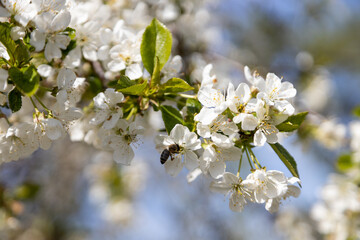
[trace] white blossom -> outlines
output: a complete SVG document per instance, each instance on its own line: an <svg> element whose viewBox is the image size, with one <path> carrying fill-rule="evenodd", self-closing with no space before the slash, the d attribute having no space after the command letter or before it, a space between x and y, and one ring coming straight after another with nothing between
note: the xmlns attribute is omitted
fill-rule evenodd
<svg viewBox="0 0 360 240"><path fill-rule="evenodd" d="M198 93L198 99L203 106L199 114L197 114L193 120L198 121L206 125L208 125L220 114L227 108L227 104L225 100L225 96L218 90L208 87L201 87Z"/></svg>
<svg viewBox="0 0 360 240"><path fill-rule="evenodd" d="M94 99L94 104L96 108L96 116L91 119L90 123L96 125L102 124L103 129L110 129L114 127L117 123L119 119L123 116L122 108L117 105L124 100L124 95L120 92L116 92L115 89L109 88L104 92L106 93L100 92Z"/></svg>
<svg viewBox="0 0 360 240"><path fill-rule="evenodd" d="M34 20L37 27L31 34L30 44L36 48L36 51L41 51L45 48L45 57L49 62L53 59L62 57L61 49L65 50L70 42L70 37L60 32L66 29L70 22L71 16L69 12L65 10L61 10L59 13L55 14L51 12L45 12L39 15L38 14Z"/></svg>
<svg viewBox="0 0 360 240"><path fill-rule="evenodd" d="M103 145L105 148L109 148L113 150L113 159L118 163L126 165L130 165L132 160L134 157L134 152L130 144L135 143L139 140L138 137L139 134L143 134L144 128L140 126L135 122L130 123L123 119L119 119L114 127L109 135L104 137L103 141Z"/></svg>
<svg viewBox="0 0 360 240"><path fill-rule="evenodd" d="M236 147L224 148L213 146L207 146L199 160L200 164L200 168L204 174L209 173L211 177L215 178L216 179L220 178L224 173L226 169L226 161L235 161L240 160L240 157L242 153L240 149Z"/></svg>
<svg viewBox="0 0 360 240"><path fill-rule="evenodd" d="M248 201L252 201L253 198L251 192L248 188L248 186L252 182L248 180L243 180L231 173L227 172L224 173L221 181L217 182L212 182L210 186L210 191L221 193L225 195L230 194L229 201L229 206L231 210L237 212L241 212Z"/></svg>
<svg viewBox="0 0 360 240"><path fill-rule="evenodd" d="M9 17L13 14L15 16L15 20L19 22L22 26L26 26L30 20L31 20L36 16L37 12L35 7L31 0L1 0L1 2L5 8L8 12L4 11L2 7L0 7L1 8L0 13L1 13L0 17Z"/></svg>
<svg viewBox="0 0 360 240"><path fill-rule="evenodd" d="M176 144L178 145L180 149L178 154L175 155L173 159L166 161L164 165L167 173L173 176L177 176L184 166L190 170L195 169L199 165L198 161L198 157L194 151L201 148L201 142L197 137L196 133L192 132L186 127L182 125L178 124L173 128L168 136L158 136L156 140L157 144L157 149L162 151L171 145ZM184 161L182 161L182 156L184 156Z"/></svg>
<svg viewBox="0 0 360 240"><path fill-rule="evenodd" d="M267 171L264 169L257 169L252 173L247 176L246 180L251 180L251 184L249 186L254 192L254 200L258 203L264 203L269 199L273 199L284 195L288 189L287 179L283 173L279 171L273 170Z"/></svg>

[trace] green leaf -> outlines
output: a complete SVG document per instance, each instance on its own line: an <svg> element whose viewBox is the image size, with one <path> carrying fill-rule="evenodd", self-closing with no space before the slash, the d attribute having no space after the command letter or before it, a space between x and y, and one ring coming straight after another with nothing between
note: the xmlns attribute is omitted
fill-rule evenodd
<svg viewBox="0 0 360 240"><path fill-rule="evenodd" d="M132 80L126 76L125 75L121 75L119 80L117 82L116 89L121 89L126 88L131 86L136 85L136 81Z"/></svg>
<svg viewBox="0 0 360 240"><path fill-rule="evenodd" d="M144 94L145 90L148 86L147 80L142 83L133 85L129 87L118 89L118 91L123 92L121 93L132 95L136 95L140 96Z"/></svg>
<svg viewBox="0 0 360 240"><path fill-rule="evenodd" d="M30 60L30 53L28 49L25 44L21 41L19 40L16 48L14 54L15 61L17 62L17 66L20 67L23 65L27 64Z"/></svg>
<svg viewBox="0 0 360 240"><path fill-rule="evenodd" d="M25 68L19 69L15 67L10 68L8 71L9 75L16 86L22 93L28 96L31 96L36 93L37 90L39 86L40 76L37 72L36 68L32 65L30 66Z"/></svg>
<svg viewBox="0 0 360 240"><path fill-rule="evenodd" d="M354 163L350 154L344 154L340 156L339 157L336 164L337 167L340 171L345 172L353 167L354 167Z"/></svg>
<svg viewBox="0 0 360 240"><path fill-rule="evenodd" d="M165 83L161 85L160 86L160 92L169 93L173 93L184 92L189 91L194 89L194 88L190 86L187 82L179 78L172 78Z"/></svg>
<svg viewBox="0 0 360 240"><path fill-rule="evenodd" d="M0 60L0 67L1 67L6 64L8 64L8 61L4 58L1 57Z"/></svg>
<svg viewBox="0 0 360 240"><path fill-rule="evenodd" d="M168 60L170 56L172 44L172 36L170 32L161 22L154 18L151 23L146 29L143 35L141 46L141 55L144 66L151 75L154 73L155 65L156 61L157 56L159 60L159 72Z"/></svg>
<svg viewBox="0 0 360 240"><path fill-rule="evenodd" d="M30 60L30 54L28 49L22 40L14 41L11 37L11 26L7 23L0 23L0 41L5 47L6 48L10 58L9 63L10 61L11 65L21 66L28 63Z"/></svg>
<svg viewBox="0 0 360 240"><path fill-rule="evenodd" d="M279 157L294 177L300 178L298 172L297 168L297 164L293 157L290 154L281 144L277 143L273 144L269 144Z"/></svg>
<svg viewBox="0 0 360 240"><path fill-rule="evenodd" d="M155 57L155 64L153 72L151 79L151 87L154 86L156 86L160 84L160 71L161 71L159 59L158 57Z"/></svg>
<svg viewBox="0 0 360 240"><path fill-rule="evenodd" d="M302 112L295 115L290 116L287 120L280 124L275 127L281 132L291 132L298 129L307 116L308 112Z"/></svg>
<svg viewBox="0 0 360 240"><path fill-rule="evenodd" d="M352 112L354 114L352 115L356 115L355 116L360 118L360 106L358 106L354 108Z"/></svg>
<svg viewBox="0 0 360 240"><path fill-rule="evenodd" d="M176 124L183 124L183 120L182 116L178 110L171 106L163 105L159 107L162 113L162 116L165 126L167 132L170 133L173 128Z"/></svg>
<svg viewBox="0 0 360 240"><path fill-rule="evenodd" d="M13 39L12 39L10 34L11 30L9 23L2 23L1 21L0 26L0 42L5 46L10 57L10 62L15 63L15 59L14 56L16 49L17 45Z"/></svg>
<svg viewBox="0 0 360 240"><path fill-rule="evenodd" d="M13 90L9 92L8 97L9 106L13 113L19 111L21 109L22 105L22 98L21 100L22 95L15 87Z"/></svg>
<svg viewBox="0 0 360 240"><path fill-rule="evenodd" d="M191 98L187 99L186 104L187 109L188 113L194 114L199 113L202 107L200 102L199 101L195 99L189 99Z"/></svg>

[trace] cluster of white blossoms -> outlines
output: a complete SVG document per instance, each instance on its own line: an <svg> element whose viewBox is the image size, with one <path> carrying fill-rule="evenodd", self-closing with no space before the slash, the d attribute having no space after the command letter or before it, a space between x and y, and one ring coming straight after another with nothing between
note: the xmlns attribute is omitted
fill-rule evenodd
<svg viewBox="0 0 360 240"><path fill-rule="evenodd" d="M360 230L359 226L360 222L360 189L349 177L335 174L330 177L330 181L322 188L321 195L322 201L315 204L311 212L311 216L317 223L317 230L329 238L326 239L356 239L360 234Z"/></svg>
<svg viewBox="0 0 360 240"><path fill-rule="evenodd" d="M279 128L279 126L295 115L295 109L290 101L296 94L296 88L270 72L265 79L245 66L245 77L249 83L241 83L236 87L230 83L225 94L218 89L220 83L210 72L213 65L207 65L203 71L203 77L200 87L193 78L187 81L180 78L183 65L181 56L170 57L173 44L171 32L156 17L150 22L148 11L153 3L139 2L131 10L126 8L137 1L68 0L1 0L0 9L0 111L0 161L4 162L28 156L39 148L48 149L53 141L61 138L68 133L72 141L83 141L97 148L111 153L115 162L130 166L135 155L134 151L146 129L140 122L147 117L147 109L161 112L168 135L156 137L157 149L162 152L161 161L170 175L175 176L185 167L189 170L188 180L192 181L202 173L215 179L210 188L215 191L231 193L230 208L235 211L241 211L247 202L265 203L268 211L273 212L277 210L281 201L290 196L298 196L301 190L293 184L300 183L295 162L290 159L292 178L288 178L279 171L266 171L251 149L268 143L287 158L292 158L278 142L278 136L281 131L290 132L296 130L303 120L301 116ZM156 15L165 21L173 21L184 12L185 17L177 21L180 25L194 18L192 8L185 3L161 1L156 10ZM252 172L243 180L239 177L243 155L246 155ZM179 103L194 99L195 111L190 114L188 104L180 111L167 103ZM239 161L239 170L236 176L227 171L226 164L230 161ZM31 111L34 117L27 121ZM208 15L198 14L197 19ZM205 19L199 26L205 24Z"/></svg>
<svg viewBox="0 0 360 240"><path fill-rule="evenodd" d="M96 70L105 83L113 79L122 71L132 80L141 78L145 72L142 66L140 48L142 33L147 22L139 26L127 26L122 18L124 13L118 14L114 10L118 3L104 4L103 1L50 0L1 0L0 9L0 22L11 23L11 38L15 41L20 40L32 47L34 64L38 73L42 78L45 87L54 91L39 98L35 96L30 97L34 110L33 122L17 123L18 119L26 119L25 114L29 111L23 106L15 115L19 116L16 121L1 119L1 140L0 144L1 162L15 160L28 156L40 147L44 149L50 148L51 142L64 136L66 132L70 132L72 140L84 140L102 149L114 152L114 160L128 165L135 154L129 144L138 141L137 134L142 134L142 127L133 122L122 119L123 113L120 106L124 99L123 94L110 88L94 97L94 113L83 116L82 109L77 107L88 84L85 77L86 73L84 67L86 62L100 63ZM6 105L11 91L15 89L8 72L10 65L0 69L0 105ZM167 65L168 77L175 76L181 67L181 57L177 56ZM1 57L8 61L12 55L4 44L0 43ZM26 96L22 96L23 102L27 101Z"/></svg>
<svg viewBox="0 0 360 240"><path fill-rule="evenodd" d="M360 121L352 121L349 125L349 129L351 138L349 143L350 147L350 153L340 156L337 163L338 167L345 174L331 174L327 184L321 189L320 196L321 200L314 205L311 212L311 216L317 223L317 229L320 233L325 235L327 239L357 239L360 234L360 189L359 185L360 175Z"/></svg>
<svg viewBox="0 0 360 240"><path fill-rule="evenodd" d="M64 136L69 125L77 119L81 118L82 114L81 110L75 106L80 100L81 95L83 91L84 78L77 78L73 71L66 69L61 69L58 74L57 78L58 92L56 96L56 102L48 108L44 106L44 112L40 112L36 106L35 102L31 99L32 102L35 109L33 116L33 122L29 122L15 123L14 125L10 125L6 118L1 118L0 153L0 162L6 162L29 156L40 147L41 148L46 150L50 148L52 141L60 139ZM13 88L10 84L6 87ZM38 99L39 103L43 104L40 99ZM22 108L26 108L25 104Z"/></svg>
<svg viewBox="0 0 360 240"><path fill-rule="evenodd" d="M197 97L202 106L201 111L193 118L196 122L196 132L190 132L188 128L178 123L171 131L169 136L161 135L156 138L157 150L162 151L167 148L171 156L171 160L167 160L164 165L166 170L170 175L175 176L181 171L184 166L189 170L188 181L192 181L201 174L208 175L215 180L209 188L214 191L230 195L229 208L234 211L241 211L247 202L266 203L266 209L270 212L276 212L281 201L290 196L299 197L300 189L293 184L301 182L297 177L288 178L281 172L273 170L269 171L262 167L252 150L253 147L262 146L267 142L271 144L277 143L279 131L276 126L284 121L296 111L289 100L296 95L296 90L291 83L283 81L273 73L269 73L265 79L255 72L251 74L249 68L245 67L245 77L251 85L241 82L235 90L234 85L230 83L225 94L216 88L217 78L209 74L213 65L208 65L204 70L203 79ZM226 171L226 162L231 161L239 161L239 172L241 167L242 157L246 153L252 171L244 180L238 176ZM170 151L173 145L177 146L177 151Z"/></svg>

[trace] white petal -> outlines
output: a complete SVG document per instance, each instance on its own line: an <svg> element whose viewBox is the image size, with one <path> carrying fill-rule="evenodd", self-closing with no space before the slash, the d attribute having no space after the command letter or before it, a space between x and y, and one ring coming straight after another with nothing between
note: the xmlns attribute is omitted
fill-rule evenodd
<svg viewBox="0 0 360 240"><path fill-rule="evenodd" d="M0 17L6 17L6 18L11 16L10 12L4 8L0 6Z"/></svg>
<svg viewBox="0 0 360 240"><path fill-rule="evenodd" d="M40 148L44 150L48 150L51 146L52 145L52 141L45 135L41 137L40 136L39 142Z"/></svg>
<svg viewBox="0 0 360 240"><path fill-rule="evenodd" d="M75 74L72 70L64 68L62 68L59 72L58 76L57 77L57 83L59 88L64 88L66 89L71 88L76 79L76 75Z"/></svg>
<svg viewBox="0 0 360 240"><path fill-rule="evenodd" d="M267 200L265 207L265 209L271 213L274 213L278 211L280 202L279 199L275 198L277 199L271 199Z"/></svg>
<svg viewBox="0 0 360 240"><path fill-rule="evenodd" d="M57 102L60 104L65 104L65 103L67 100L67 94L66 90L62 89L64 90L61 90L57 93L56 98Z"/></svg>
<svg viewBox="0 0 360 240"><path fill-rule="evenodd" d="M97 61L97 47L91 44L89 44L85 45L82 49L82 50L84 58L90 61Z"/></svg>
<svg viewBox="0 0 360 240"><path fill-rule="evenodd" d="M193 182L196 178L202 174L202 172L200 168L195 168L194 170L188 173L187 178L188 183L189 183Z"/></svg>
<svg viewBox="0 0 360 240"><path fill-rule="evenodd" d="M48 41L45 48L45 57L48 62L51 62L52 59L57 58L61 58L62 54L60 49L59 48L54 42Z"/></svg>
<svg viewBox="0 0 360 240"><path fill-rule="evenodd" d="M61 137L64 130L62 125L61 122L55 119L46 119L46 121L44 121L46 124L46 134L50 140L56 140L60 138Z"/></svg>
<svg viewBox="0 0 360 240"><path fill-rule="evenodd" d="M112 107L113 107L117 104L122 102L124 100L124 96L121 92L117 92L115 89L111 88L107 88L105 91L106 98L107 98L106 102Z"/></svg>
<svg viewBox="0 0 360 240"><path fill-rule="evenodd" d="M191 150L196 150L201 148L201 141L199 140L197 134L193 132L188 132L190 131L186 128L185 134L184 137L184 145L183 143L184 148Z"/></svg>
<svg viewBox="0 0 360 240"><path fill-rule="evenodd" d="M98 58L99 60L104 61L108 59L109 57L109 46L105 45L106 46L101 46L98 50L98 54L97 52Z"/></svg>
<svg viewBox="0 0 360 240"><path fill-rule="evenodd" d="M132 64L126 68L125 75L129 77L132 80L138 79L138 78L142 77L143 73L143 72L139 64Z"/></svg>
<svg viewBox="0 0 360 240"><path fill-rule="evenodd" d="M295 96L297 92L296 90L290 82L283 82L281 85L280 91L278 97L279 98L291 98Z"/></svg>
<svg viewBox="0 0 360 240"><path fill-rule="evenodd" d="M269 143L273 144L277 142L278 141L277 132L271 132L271 133L266 135L266 141Z"/></svg>
<svg viewBox="0 0 360 240"><path fill-rule="evenodd" d="M216 179L217 179L223 176L224 172L225 174L226 164L222 161L217 161L213 162L210 162L209 167L209 172L212 177Z"/></svg>
<svg viewBox="0 0 360 240"><path fill-rule="evenodd" d="M262 190L258 190L260 191L255 191L254 194L254 198L255 202L259 203L263 203L268 200L268 198Z"/></svg>
<svg viewBox="0 0 360 240"><path fill-rule="evenodd" d="M8 71L4 69L0 68L0 91L5 91L8 85L7 83L8 77Z"/></svg>
<svg viewBox="0 0 360 240"><path fill-rule="evenodd" d="M46 38L45 34L40 32L41 31L35 30L31 33L30 42L30 44L35 47L35 51L38 51L36 52L43 50L44 46L45 46L45 42Z"/></svg>
<svg viewBox="0 0 360 240"><path fill-rule="evenodd" d="M211 139L217 146L225 148L229 148L233 146L234 145L234 141L233 143L230 138L222 134L218 133L214 133L211 135Z"/></svg>
<svg viewBox="0 0 360 240"><path fill-rule="evenodd" d="M82 54L81 56L81 49L79 46L77 47L69 52L69 53L65 58L64 62L64 66L68 68L72 68L72 69L76 67L80 66Z"/></svg>
<svg viewBox="0 0 360 240"><path fill-rule="evenodd" d="M299 187L291 185L290 186L289 184L288 189L287 195L289 195L297 198L300 195L301 191Z"/></svg>
<svg viewBox="0 0 360 240"><path fill-rule="evenodd" d="M275 198L280 196L283 191L281 191L281 184L276 184L273 182L269 181L266 185L266 189L264 190L264 194L269 198ZM286 186L285 183L284 185ZM286 189L287 191L287 188Z"/></svg>
<svg viewBox="0 0 360 240"><path fill-rule="evenodd" d="M214 109L210 108L203 107L199 113L194 118L195 121L198 121L204 124L205 125L210 125L213 120L217 118L216 117L220 114L214 112Z"/></svg>
<svg viewBox="0 0 360 240"><path fill-rule="evenodd" d="M115 162L125 165L130 165L132 160L134 157L134 152L132 148L124 141L124 143L121 147L114 151L113 156Z"/></svg>
<svg viewBox="0 0 360 240"><path fill-rule="evenodd" d="M244 73L246 80L250 82L252 84L254 84L253 81L252 75L250 70L248 66L245 66L244 69Z"/></svg>
<svg viewBox="0 0 360 240"><path fill-rule="evenodd" d="M256 117L251 114L245 114L243 115L242 116L243 120L242 121L241 128L246 131L251 131L255 130L255 128L259 125L259 121Z"/></svg>
<svg viewBox="0 0 360 240"><path fill-rule="evenodd" d="M172 176L174 177L178 175L181 171L183 167L183 164L181 160L181 156L179 155L177 155L173 160L169 160L165 162L164 166L167 173Z"/></svg>
<svg viewBox="0 0 360 240"><path fill-rule="evenodd" d="M240 103L245 103L249 101L251 97L251 92L249 86L245 83L240 83L235 92L235 95L239 98L237 98Z"/></svg>
<svg viewBox="0 0 360 240"><path fill-rule="evenodd" d="M210 138L211 134L210 130L210 126L209 125L205 125L200 122L198 122L196 127L197 131L197 132L201 137L206 138Z"/></svg>
<svg viewBox="0 0 360 240"><path fill-rule="evenodd" d="M192 171L193 170L199 166L198 159L197 155L192 151L185 151L184 156L185 166L188 170Z"/></svg>
<svg viewBox="0 0 360 240"><path fill-rule="evenodd" d="M170 135L171 139L176 143L181 144L183 141L186 129L187 129L186 127L180 124L176 124L172 130L171 129Z"/></svg>
<svg viewBox="0 0 360 240"><path fill-rule="evenodd" d="M261 130L257 130L255 134L254 135L254 145L257 146L263 146L265 143L267 139L265 135Z"/></svg>
<svg viewBox="0 0 360 240"><path fill-rule="evenodd" d="M225 172L223 175L224 181L225 182L231 185L232 184L238 184L239 182L239 178L235 175L234 174L229 172Z"/></svg>
<svg viewBox="0 0 360 240"><path fill-rule="evenodd" d="M240 212L243 210L245 203L246 205L246 201L244 197L245 196L235 193L234 193L230 196L229 203L229 207L232 211L236 212Z"/></svg>
<svg viewBox="0 0 360 240"><path fill-rule="evenodd" d="M275 90L279 91L281 87L281 79L273 73L268 73L266 77L266 91L268 94L274 91Z"/></svg>
<svg viewBox="0 0 360 240"><path fill-rule="evenodd" d="M268 177L274 181L276 181L280 183L286 183L287 181L287 179L284 173L280 171L274 170L270 170L266 172L267 177Z"/></svg>
<svg viewBox="0 0 360 240"><path fill-rule="evenodd" d="M207 64L203 70L202 77L201 87L212 87L214 84L216 77L215 75L211 76L210 75L210 71L212 70L213 66L212 64Z"/></svg>
<svg viewBox="0 0 360 240"><path fill-rule="evenodd" d="M288 115L293 115L295 111L295 109L292 105L292 104L287 101L287 100L283 100L279 101L276 101L274 106L280 113Z"/></svg>
<svg viewBox="0 0 360 240"><path fill-rule="evenodd" d="M215 89L206 87L207 88L200 88L199 92L198 93L198 99L201 103L203 105L208 108L217 107L221 105L223 103L225 103L225 98L220 91L219 91Z"/></svg>
<svg viewBox="0 0 360 240"><path fill-rule="evenodd" d="M68 11L64 10L61 10L54 18L51 23L51 30L54 32L62 31L63 30L67 28L67 27L70 23L71 19L71 15Z"/></svg>
<svg viewBox="0 0 360 240"><path fill-rule="evenodd" d="M226 183L222 182L213 182L215 181L211 182L210 186L209 187L210 191L217 193L221 193L225 195L226 194L231 190L232 186Z"/></svg>
<svg viewBox="0 0 360 240"><path fill-rule="evenodd" d="M108 66L109 70L113 72L118 72L124 69L126 68L124 67L126 67L124 62L123 61L115 60L114 60L110 62L109 61Z"/></svg>
<svg viewBox="0 0 360 240"><path fill-rule="evenodd" d="M61 49L65 50L69 44L71 40L69 36L57 34L55 37L55 42L57 46Z"/></svg>
<svg viewBox="0 0 360 240"><path fill-rule="evenodd" d="M52 75L53 75L54 71L52 67L50 65L44 64L42 64L38 66L37 70L40 76L47 78L48 77Z"/></svg>
<svg viewBox="0 0 360 240"><path fill-rule="evenodd" d="M120 116L123 114L119 112L118 113L112 114L105 120L103 125L101 126L105 129L112 129L116 124L120 118Z"/></svg>

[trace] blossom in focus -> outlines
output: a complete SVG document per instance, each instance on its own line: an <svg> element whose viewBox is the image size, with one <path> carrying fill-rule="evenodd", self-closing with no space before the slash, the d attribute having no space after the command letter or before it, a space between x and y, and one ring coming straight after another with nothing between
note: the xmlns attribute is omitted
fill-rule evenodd
<svg viewBox="0 0 360 240"><path fill-rule="evenodd" d="M173 159L166 161L164 165L166 170L170 175L175 176L181 171L184 165L190 170L195 169L199 165L198 161L198 157L194 151L201 148L201 142L197 136L195 132L190 132L188 128L182 125L178 124L173 128L168 136L164 136L160 135L155 140L157 144L157 150L162 151L171 145L176 144L178 145L180 149L178 155L177 153ZM182 156L184 156L184 161L182 161Z"/></svg>
<svg viewBox="0 0 360 240"><path fill-rule="evenodd" d="M117 105L124 100L124 95L120 92L115 91L115 89L109 88L103 93L103 91L93 98L96 109L96 116L91 119L90 123L96 125L102 124L103 129L110 129L114 127L123 114L122 108Z"/></svg>
<svg viewBox="0 0 360 240"><path fill-rule="evenodd" d="M249 191L248 186L252 182L248 180L243 180L240 178L229 172L224 173L221 181L215 182L210 183L210 191L221 193L225 195L230 194L229 201L229 206L231 210L237 212L241 212L248 201L252 201L253 197L250 190Z"/></svg>

